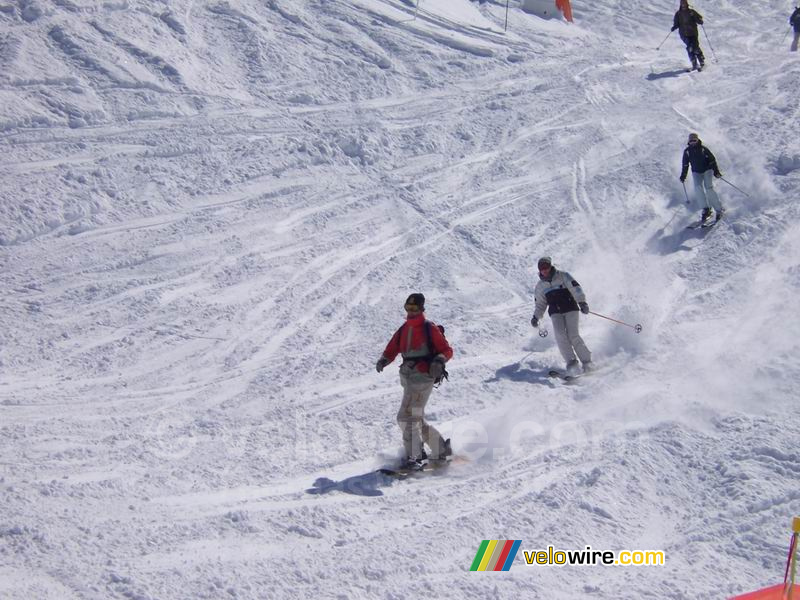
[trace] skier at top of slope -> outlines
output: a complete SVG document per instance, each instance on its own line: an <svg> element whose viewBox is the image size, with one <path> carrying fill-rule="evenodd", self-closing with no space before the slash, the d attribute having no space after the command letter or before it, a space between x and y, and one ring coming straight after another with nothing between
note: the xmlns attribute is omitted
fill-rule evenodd
<svg viewBox="0 0 800 600"><path fill-rule="evenodd" d="M674 15L672 31L678 29L681 40L685 43L688 56L692 64L692 68L699 71L704 67L705 59L704 55L700 47L697 25L702 25L704 21L702 16L693 9L688 6L688 0L680 0L680 5L678 10Z"/></svg>
<svg viewBox="0 0 800 600"><path fill-rule="evenodd" d="M794 30L794 37L790 49L792 51L798 51L798 43L800 40L800 6L797 6L790 17L789 22Z"/></svg>

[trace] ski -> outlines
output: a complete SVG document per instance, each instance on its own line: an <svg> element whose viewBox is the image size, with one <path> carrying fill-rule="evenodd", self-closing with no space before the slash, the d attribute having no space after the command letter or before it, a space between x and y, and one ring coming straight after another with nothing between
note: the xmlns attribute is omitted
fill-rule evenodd
<svg viewBox="0 0 800 600"><path fill-rule="evenodd" d="M549 377L558 378L566 382L570 382L575 380L579 378L582 374L578 374L572 375L565 373L565 372L553 369L548 372Z"/></svg>
<svg viewBox="0 0 800 600"><path fill-rule="evenodd" d="M708 220L704 221L703 220L700 220L693 222L686 226L686 229L692 229L692 230L700 228L705 227L708 222Z"/></svg>

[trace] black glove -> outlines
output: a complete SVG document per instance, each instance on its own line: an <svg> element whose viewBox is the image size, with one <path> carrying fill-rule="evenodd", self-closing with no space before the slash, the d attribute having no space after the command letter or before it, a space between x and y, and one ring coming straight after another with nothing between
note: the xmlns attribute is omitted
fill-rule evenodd
<svg viewBox="0 0 800 600"><path fill-rule="evenodd" d="M721 172L717 171L715 172L714 173L714 177L717 178L721 178L722 176Z"/></svg>
<svg viewBox="0 0 800 600"><path fill-rule="evenodd" d="M437 355L434 359L429 366L429 374L434 380L438 380L442 376L444 369L444 359L441 355Z"/></svg>
<svg viewBox="0 0 800 600"><path fill-rule="evenodd" d="M587 303L585 302L580 302L579 305L580 309L583 314L588 314L589 312L589 307Z"/></svg>
<svg viewBox="0 0 800 600"><path fill-rule="evenodd" d="M538 328L539 324L539 321L537 317L535 316L534 315L531 319L530 324L531 322L532 327L537 328Z"/></svg>
<svg viewBox="0 0 800 600"><path fill-rule="evenodd" d="M680 178L679 178L682 183L685 182L686 178L686 176L685 175L681 175Z"/></svg>
<svg viewBox="0 0 800 600"><path fill-rule="evenodd" d="M376 370L379 374L384 369L386 365L388 365L390 361L384 357L382 356L376 363Z"/></svg>

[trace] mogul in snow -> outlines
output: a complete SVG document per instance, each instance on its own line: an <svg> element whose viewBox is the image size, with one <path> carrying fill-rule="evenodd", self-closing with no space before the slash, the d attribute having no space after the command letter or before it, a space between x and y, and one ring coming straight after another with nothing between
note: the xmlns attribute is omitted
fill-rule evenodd
<svg viewBox="0 0 800 600"><path fill-rule="evenodd" d="M725 212L718 195L713 186L713 177L718 178L722 177L715 156L701 141L697 133L689 133L688 142L683 154L680 181L685 182L688 170L691 165L695 196L703 207L701 215L701 223L705 224L709 221L713 209L716 214L715 222L719 221Z"/></svg>
<svg viewBox="0 0 800 600"><path fill-rule="evenodd" d="M678 30L681 39L684 43L693 69L700 71L704 67L705 57L700 47L698 30L697 25L703 25L703 17L693 9L688 6L688 0L680 0L680 5L678 10L675 14L671 31Z"/></svg>
<svg viewBox="0 0 800 600"><path fill-rule="evenodd" d="M403 467L421 469L427 460L444 461L452 454L450 439L445 440L438 431L425 420L424 410L433 388L446 374L445 363L453 357L453 351L444 335L444 328L426 320L424 312L425 295L413 292L405 301L406 321L392 337L375 366L379 373L400 354L403 359L400 369L400 380L404 393L397 420L401 430L406 457ZM425 451L425 442L431 450L430 456Z"/></svg>
<svg viewBox="0 0 800 600"><path fill-rule="evenodd" d="M790 17L789 22L792 27L794 31L794 37L789 50L797 52L798 48L798 43L800 40L800 6L797 6Z"/></svg>
<svg viewBox="0 0 800 600"><path fill-rule="evenodd" d="M539 322L547 308L551 318L558 348L566 363L567 374L576 376L579 372L579 359L583 366L583 372L589 372L593 366L590 352L579 333L579 310L586 315L590 312L584 293L576 280L568 273L555 268L550 257L546 256L539 259L538 263L539 281L535 288L535 310L530 324L535 328L539 328Z"/></svg>

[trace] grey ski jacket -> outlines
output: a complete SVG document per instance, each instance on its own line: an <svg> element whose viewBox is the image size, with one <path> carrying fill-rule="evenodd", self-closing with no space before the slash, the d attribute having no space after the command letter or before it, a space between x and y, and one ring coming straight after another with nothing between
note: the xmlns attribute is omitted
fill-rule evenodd
<svg viewBox="0 0 800 600"><path fill-rule="evenodd" d="M585 296L578 282L567 272L558 270L553 266L551 270L550 277L545 279L541 277L535 288L534 294L535 298L535 307L534 316L540 320L543 316L546 308L549 314L565 313L579 310L578 302L586 302Z"/></svg>

